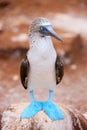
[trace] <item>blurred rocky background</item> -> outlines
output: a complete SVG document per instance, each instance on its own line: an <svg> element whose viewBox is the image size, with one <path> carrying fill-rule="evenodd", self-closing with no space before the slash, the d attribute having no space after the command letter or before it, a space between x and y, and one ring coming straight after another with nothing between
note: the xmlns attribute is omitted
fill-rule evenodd
<svg viewBox="0 0 87 130"><path fill-rule="evenodd" d="M64 44L60 44L57 40L53 39L54 45L58 54L62 57L63 57L65 65L65 74L61 83L55 89L54 96L54 100L55 102L59 102L66 105L70 105L72 107L77 109L82 113L83 113L87 112L87 0L67 0L69 1L63 0L31 0L33 1L27 0L0 0L0 111L1 111L10 104L13 104L23 102L29 102L29 95L27 91L22 87L20 80L20 65L21 61L25 55L29 47L28 35L29 29L29 25L31 24L32 20L36 18L37 17L45 17L49 19L53 25L54 28L57 33L63 38L64 42ZM39 89L38 91L37 89L35 95L38 100L42 98L42 100L47 100L48 95L48 91L43 89Z"/></svg>

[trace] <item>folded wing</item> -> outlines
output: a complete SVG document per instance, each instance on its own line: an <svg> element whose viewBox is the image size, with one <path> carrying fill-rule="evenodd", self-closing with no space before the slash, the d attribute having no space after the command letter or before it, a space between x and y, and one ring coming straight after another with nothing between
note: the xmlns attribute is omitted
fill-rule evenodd
<svg viewBox="0 0 87 130"><path fill-rule="evenodd" d="M56 80L56 84L59 84L63 77L64 73L64 66L62 58L61 58L58 56L57 56L55 64L55 68Z"/></svg>
<svg viewBox="0 0 87 130"><path fill-rule="evenodd" d="M27 56L23 59L23 60L20 67L20 74L21 82L24 88L27 89L28 77L29 76L30 66Z"/></svg>

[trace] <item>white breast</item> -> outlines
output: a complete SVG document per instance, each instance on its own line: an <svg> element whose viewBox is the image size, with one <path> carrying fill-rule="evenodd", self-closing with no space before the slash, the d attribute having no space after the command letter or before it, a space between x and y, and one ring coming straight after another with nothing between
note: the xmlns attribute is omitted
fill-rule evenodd
<svg viewBox="0 0 87 130"><path fill-rule="evenodd" d="M56 86L55 70L55 69L56 53L54 48L50 40L49 44L47 41L43 41L43 42L42 44L42 39L38 45L37 43L37 46L32 47L29 51L27 56L28 56L29 61L30 65L30 71L29 78L28 87L31 89L38 87L45 87L52 88Z"/></svg>

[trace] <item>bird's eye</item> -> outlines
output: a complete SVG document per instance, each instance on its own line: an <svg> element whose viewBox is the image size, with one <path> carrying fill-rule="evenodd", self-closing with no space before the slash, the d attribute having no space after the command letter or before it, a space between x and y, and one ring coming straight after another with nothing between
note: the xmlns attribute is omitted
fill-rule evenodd
<svg viewBox="0 0 87 130"><path fill-rule="evenodd" d="M40 31L39 31L41 35L42 33L42 37L47 36L49 36L49 29L48 31L47 26L40 26Z"/></svg>
<svg viewBox="0 0 87 130"><path fill-rule="evenodd" d="M48 32L46 28L47 27L41 26L40 27L40 33L44 36L48 34Z"/></svg>
<svg viewBox="0 0 87 130"><path fill-rule="evenodd" d="M41 26L40 27L40 31L45 31L46 30L45 27Z"/></svg>

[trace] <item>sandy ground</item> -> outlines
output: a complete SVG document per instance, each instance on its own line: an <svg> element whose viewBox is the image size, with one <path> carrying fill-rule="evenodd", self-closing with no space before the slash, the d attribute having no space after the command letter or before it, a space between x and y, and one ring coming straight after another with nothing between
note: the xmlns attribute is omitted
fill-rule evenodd
<svg viewBox="0 0 87 130"><path fill-rule="evenodd" d="M3 1L0 1L0 108L2 109L6 106L13 103L26 102L30 101L28 92L24 90L24 89L21 84L19 75L20 65L21 61L25 55L29 47L27 34L29 26L33 18L40 16L46 17L50 19L55 27L55 31L63 37L64 41L64 45L62 45L58 44L56 40L53 39L56 50L64 59L65 65L65 73L62 82L55 88L54 95L54 101L69 105L76 108L82 112L82 113L87 112L87 40L86 36L87 32L85 22L82 21L81 24L80 24L83 28L75 30L75 31L71 29L71 28L67 30L66 28L70 27L66 25L65 24L64 29L58 27L56 22L55 15L56 14L60 13L67 14L71 15L73 19L78 17L82 20L85 18L86 21L87 19L86 14L87 12L86 7L87 9L87 5L86 1L79 3L79 5L77 1L70 1L66 3L65 1L59 2L58 4L52 4L53 1L51 0L50 3L45 1L41 2L40 0L36 1L33 0L32 2L28 1L26 3L22 0L14 0L10 1L10 0L6 3L2 2L5 0L1 0ZM35 95L36 99L46 100L48 97L48 91L44 89L43 89L36 90ZM66 20L66 17L61 17L63 18L62 23ZM76 26L75 23L70 22L73 24L77 27L79 28L80 26ZM77 21L77 25L78 25L79 21ZM54 1L55 3L58 1ZM60 22L61 20L59 16ZM62 6L65 5L64 7Z"/></svg>

